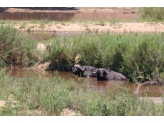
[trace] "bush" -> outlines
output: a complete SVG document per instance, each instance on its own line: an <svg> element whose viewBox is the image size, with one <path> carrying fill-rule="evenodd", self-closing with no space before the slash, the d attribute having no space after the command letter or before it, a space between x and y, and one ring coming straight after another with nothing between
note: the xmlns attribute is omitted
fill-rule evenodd
<svg viewBox="0 0 164 123"><path fill-rule="evenodd" d="M2 116L6 115L9 116L15 116L38 115L43 115L48 116L61 115L62 110L66 108L72 109L78 112L82 115L87 116L146 116L163 115L164 105L155 105L149 100L142 100L138 99L136 95L128 93L128 89L126 87L122 88L115 84L115 82L111 82L113 87L113 90L107 90L103 92L98 93L95 89L90 91L87 78L83 80L65 80L65 78L61 78L55 71L55 76L52 78L47 78L42 75L39 77L30 77L29 79L21 78L12 78L6 75L5 74L5 70L0 70L0 91L1 91L0 95L1 99L7 102L5 106L1 107L0 114ZM9 101L9 96L13 98L12 101ZM83 82L83 84L79 86L79 82ZM18 102L11 102L15 100Z"/></svg>
<svg viewBox="0 0 164 123"><path fill-rule="evenodd" d="M139 12L140 17L146 20L148 20L152 19L154 21L163 20L164 18L164 8L162 7L142 7L140 8L138 14Z"/></svg>
<svg viewBox="0 0 164 123"><path fill-rule="evenodd" d="M0 28L0 67L7 66L29 66L33 64L37 61L37 58L36 51L34 51L36 46L35 45L35 44L29 36L26 36L21 33L21 32L9 25L10 26L5 26L1 25Z"/></svg>
<svg viewBox="0 0 164 123"><path fill-rule="evenodd" d="M162 54L164 53L163 34L151 33L144 34L130 33L119 35L111 35L108 33L105 34L88 36L82 34L77 36L67 37L56 37L53 42L53 45L51 45L51 49L52 49L47 57L51 62L51 68L59 70L71 70L71 67L74 63L75 57L78 53L81 54L82 58L79 64L84 65L88 65L93 66L99 68L105 67L109 67L113 70L122 73L126 76L132 81L140 80L153 79L154 77L154 72L157 67L160 73L164 72L164 59Z"/></svg>

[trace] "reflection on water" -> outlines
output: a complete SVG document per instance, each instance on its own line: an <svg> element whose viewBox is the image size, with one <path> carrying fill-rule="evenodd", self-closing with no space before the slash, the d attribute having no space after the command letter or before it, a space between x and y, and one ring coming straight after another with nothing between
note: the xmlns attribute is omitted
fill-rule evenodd
<svg viewBox="0 0 164 123"><path fill-rule="evenodd" d="M30 35L32 39L36 40L37 41L44 41L48 40L52 38L55 38L55 36L62 36L67 37L80 34L80 32L72 31L64 31L50 32L30 32L22 31L22 33L24 33L26 35ZM85 33L86 35L90 35L90 33Z"/></svg>
<svg viewBox="0 0 164 123"><path fill-rule="evenodd" d="M164 96L164 86L158 85L154 85L152 86L148 85L144 85L140 87L138 95L142 97L145 95L149 95L153 97L155 97Z"/></svg>
<svg viewBox="0 0 164 123"><path fill-rule="evenodd" d="M89 77L87 78L83 77L82 79L81 77L81 82L79 82L79 85L82 85L84 81L87 81L89 85L89 88L92 90L96 89L100 92L102 92L106 89L113 89L114 85L113 84L119 85L120 89L125 87L128 88L128 92L132 94L134 93L137 87L138 86L134 83L119 81L114 81L116 82L110 81L97 81L96 77ZM43 76L51 78L54 77L55 71L32 71L25 69L8 69L7 72L8 74L9 72L11 73L10 77L23 78L36 77ZM141 86L139 90L138 96L143 96L141 97L148 95L152 97L156 97L163 96L164 92L164 86L160 86L156 85L157 86ZM77 80L78 77L71 72L62 71L58 71L58 75L67 80L72 79Z"/></svg>
<svg viewBox="0 0 164 123"><path fill-rule="evenodd" d="M32 39L36 40L37 41L50 40L48 39L55 38L56 34L53 32L23 32L23 31L21 32L27 35L30 35Z"/></svg>

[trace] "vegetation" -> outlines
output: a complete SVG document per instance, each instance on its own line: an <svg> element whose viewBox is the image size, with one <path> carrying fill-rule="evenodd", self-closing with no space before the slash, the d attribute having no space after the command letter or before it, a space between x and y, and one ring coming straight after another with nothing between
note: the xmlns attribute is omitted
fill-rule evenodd
<svg viewBox="0 0 164 123"><path fill-rule="evenodd" d="M128 33L120 35L110 35L110 32L98 35L90 35L86 36L86 34L82 34L77 36L67 37L57 37L51 40L50 51L48 55L43 60L50 60L51 64L49 69L54 70L54 69L59 70L71 70L71 67L74 63L74 59L77 54L81 54L82 58L80 62L81 65L89 65L100 68L105 67L109 67L113 70L122 73L130 79L130 81L135 81L139 80L141 81L150 80L154 80L156 76L155 71L160 73L164 73L164 59L162 54L164 53L164 44L163 42L164 38L163 33L158 34L156 33L139 34L137 33Z"/></svg>
<svg viewBox="0 0 164 123"><path fill-rule="evenodd" d="M27 79L12 78L5 74L5 70L0 70L0 91L1 91L0 95L1 99L5 100L6 102L5 106L0 107L0 116L23 116L30 115L34 116L37 115L41 115L52 116L61 115L62 110L66 108L72 109L84 116L151 116L157 115L159 116L164 114L164 104L156 106L154 103L149 100L139 100L136 95L129 94L127 88L119 88L113 81L113 90L107 90L103 92L99 93L95 90L90 90L88 84L87 78L83 80L83 84L81 86L82 79L77 78L77 80L66 80L60 77L56 72L53 79L47 78L42 75L39 77L31 77ZM13 102L16 100L18 102ZM29 75L30 77L30 72Z"/></svg>
<svg viewBox="0 0 164 123"><path fill-rule="evenodd" d="M163 77L164 67L164 62L163 58L164 48L163 42L164 34L162 33L159 34L155 33L140 34L136 33L128 33L120 35L111 35L108 31L107 33L101 34L96 35L96 34L89 35L81 34L77 36L65 37L60 37L58 36L51 40L49 47L49 53L46 53L41 63L48 61L52 62L51 63L48 69L53 70L62 70L71 71L71 66L75 63L74 59L77 54L81 54L82 58L80 62L81 65L90 65L98 68L105 67L109 67L113 70L122 73L132 81L134 82L139 81L153 80L157 80L162 81ZM38 60L38 54L36 50L35 42L32 41L30 37L22 35L19 31L15 29L10 26L3 26L3 24L0 28L1 46L0 51L0 55L1 59L0 64L1 67L6 66L30 66L35 64Z"/></svg>
<svg viewBox="0 0 164 123"><path fill-rule="evenodd" d="M20 28L21 29L26 27L27 22L23 22L23 23Z"/></svg>
<svg viewBox="0 0 164 123"><path fill-rule="evenodd" d="M108 89L105 91L100 93L95 89L90 91L87 78L83 80L80 78L66 80L60 77L56 71L54 78L46 78L43 74L39 78L35 77L31 77L27 79L13 78L5 74L5 69L0 69L0 99L6 101L6 105L0 108L0 115L3 116L41 115L51 116L56 115L61 115L62 110L66 108L72 109L85 116L150 116L154 115L163 116L164 112L164 104L156 106L149 100L139 100L136 95L128 93L128 89L119 87L113 81L113 90ZM48 52L44 53L44 58L41 63L48 61L52 62L51 63L48 69L51 70L71 70L71 66L75 63L75 56L79 53L82 57L82 58L79 64L84 65L90 65L98 68L109 67L113 70L122 73L132 81L158 80L162 81L164 73L164 49L164 33L149 33L145 34L133 33L132 32L120 35L111 35L108 31L107 33L95 35L96 34L81 34L76 36L66 37L61 37L57 36L48 43ZM11 26L6 26L0 25L0 67L9 66L25 66L27 67L35 64L38 60L38 53L36 50L36 44L29 36L25 36L16 29ZM163 21L163 8L141 8L139 12L142 18L137 21ZM64 26L67 22L64 22L49 21L49 18L44 18L40 21L35 20L27 21L21 21L21 28L25 28L28 23L40 23L40 28L45 29L45 24L52 23L60 23ZM84 26L89 23L93 23L93 21L75 20L71 20L67 23L82 23ZM0 20L0 24L17 24L20 22L12 21L6 21ZM103 26L105 25L105 21L101 20L96 24ZM115 25L119 21L109 20L111 24ZM91 33L91 30L86 26L86 31ZM32 27L28 27L27 29L30 33ZM98 34L98 29L94 31ZM13 102L15 100L18 102Z"/></svg>
<svg viewBox="0 0 164 123"><path fill-rule="evenodd" d="M28 36L22 34L21 32L9 25L10 26L5 26L1 25L0 28L0 63L0 67L9 66L29 66L34 64L37 60L37 52L35 51L34 50L36 46L32 39Z"/></svg>
<svg viewBox="0 0 164 123"><path fill-rule="evenodd" d="M164 20L164 8L162 7L140 7L139 10L139 12L138 12L142 20L143 19L147 21L152 21L150 20L155 21L160 21Z"/></svg>

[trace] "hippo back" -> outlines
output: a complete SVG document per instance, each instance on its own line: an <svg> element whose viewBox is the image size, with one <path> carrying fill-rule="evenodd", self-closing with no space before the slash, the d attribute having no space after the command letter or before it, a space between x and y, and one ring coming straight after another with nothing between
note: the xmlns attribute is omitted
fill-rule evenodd
<svg viewBox="0 0 164 123"><path fill-rule="evenodd" d="M111 71L108 75L107 73L106 79L109 80L113 80L126 81L128 80L128 78L122 74L114 71Z"/></svg>
<svg viewBox="0 0 164 123"><path fill-rule="evenodd" d="M84 71L83 76L88 76L89 75L91 77L96 77L96 75L93 75L91 71L94 67L90 66L81 65L83 66L81 66L83 69L86 68L85 73Z"/></svg>

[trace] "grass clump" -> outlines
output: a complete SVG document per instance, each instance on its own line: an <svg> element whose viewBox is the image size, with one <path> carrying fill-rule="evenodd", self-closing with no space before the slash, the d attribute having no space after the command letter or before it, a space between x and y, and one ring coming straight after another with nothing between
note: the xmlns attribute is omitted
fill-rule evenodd
<svg viewBox="0 0 164 123"><path fill-rule="evenodd" d="M37 61L37 57L35 49L35 44L29 36L26 36L21 33L21 32L9 25L10 26L5 26L1 25L0 28L0 63L0 67L7 66L29 66L33 64Z"/></svg>
<svg viewBox="0 0 164 123"><path fill-rule="evenodd" d="M103 92L99 93L95 90L90 90L88 84L87 79L83 80L78 80L69 79L71 80L66 80L60 77L56 71L53 79L47 78L43 75L37 78L35 77L31 77L27 79L14 78L8 77L10 76L5 75L5 70L1 70L0 73L1 78L0 79L0 97L7 102L5 106L1 107L0 114L2 116L25 116L29 115L36 116L34 115L47 116L56 116L61 115L61 112L66 108L72 109L84 116L155 116L153 115L163 116L164 105L155 105L149 100L143 100L137 99L136 95L129 94L127 88L121 88L112 81L113 90L107 90ZM9 101L9 97L13 97L13 100ZM82 82L82 85L78 84ZM13 102L15 99L16 103Z"/></svg>
<svg viewBox="0 0 164 123"><path fill-rule="evenodd" d="M85 30L87 33L91 33L92 31L92 30L88 28L88 25L85 29Z"/></svg>
<svg viewBox="0 0 164 123"><path fill-rule="evenodd" d="M164 71L164 66L163 55L164 51L163 38L163 34L151 33L144 34L132 33L128 33L120 35L111 35L108 31L108 33L97 35L88 35L82 34L77 36L67 37L57 37L52 41L51 50L45 59L50 60L52 69L63 70L71 70L71 67L74 63L75 56L79 53L82 57L82 58L79 64L84 65L88 65L100 68L105 67L109 67L113 70L122 73L126 76L132 81L141 80L141 81L152 80L156 78L154 73L157 68L161 75ZM162 80L162 75L161 78Z"/></svg>
<svg viewBox="0 0 164 123"><path fill-rule="evenodd" d="M100 21L99 19L99 23L101 26L105 26L105 21L101 19Z"/></svg>
<svg viewBox="0 0 164 123"><path fill-rule="evenodd" d="M32 30L29 28L28 27L27 32L30 32Z"/></svg>
<svg viewBox="0 0 164 123"><path fill-rule="evenodd" d="M23 23L20 28L21 29L26 27L27 26L27 22L23 22Z"/></svg>
<svg viewBox="0 0 164 123"><path fill-rule="evenodd" d="M149 20L150 22L150 20L155 21L160 21L164 19L164 8L162 7L140 7L138 12L140 17L145 20Z"/></svg>

